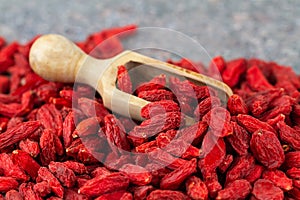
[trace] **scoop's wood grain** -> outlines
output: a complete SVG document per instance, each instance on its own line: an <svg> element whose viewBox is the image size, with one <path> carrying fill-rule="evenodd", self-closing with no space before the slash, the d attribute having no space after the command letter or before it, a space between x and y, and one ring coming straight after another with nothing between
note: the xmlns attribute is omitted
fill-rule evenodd
<svg viewBox="0 0 300 200"><path fill-rule="evenodd" d="M50 34L42 36L34 42L31 48L29 57L31 66L34 71L42 77L49 81L68 82L78 82L90 85L96 89L101 95L103 99L104 106L119 114L131 117L138 120L143 120L140 114L141 108L148 104L149 102L135 96L122 92L116 88L117 66L131 62L143 64L165 71L192 79L198 82L206 84L226 93L227 96L232 96L232 91L226 84L211 78L170 64L130 51L126 51L110 59L99 60L87 55L72 42L61 35Z"/></svg>

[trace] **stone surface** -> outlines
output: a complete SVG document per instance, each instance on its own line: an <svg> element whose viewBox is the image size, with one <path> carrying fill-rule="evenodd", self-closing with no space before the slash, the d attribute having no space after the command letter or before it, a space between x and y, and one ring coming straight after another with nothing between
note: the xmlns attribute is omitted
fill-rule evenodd
<svg viewBox="0 0 300 200"><path fill-rule="evenodd" d="M36 34L55 33L63 34L74 40L82 40L90 33L106 28L134 23L142 27L161 27L173 29L183 33L194 39L204 47L210 56L222 55L227 59L239 57L257 57L268 60L273 60L285 65L290 65L300 73L300 1L234 1L210 0L206 1L192 0L185 1L181 0L164 1L160 0L82 0L64 1L56 0L46 1L32 0L28 1L20 0L0 0L0 34L11 41L16 40L24 42L30 39ZM184 45L183 50L187 52L193 52L193 48L188 48ZM165 37L158 37L157 43L165 41ZM199 60L194 54L193 59Z"/></svg>

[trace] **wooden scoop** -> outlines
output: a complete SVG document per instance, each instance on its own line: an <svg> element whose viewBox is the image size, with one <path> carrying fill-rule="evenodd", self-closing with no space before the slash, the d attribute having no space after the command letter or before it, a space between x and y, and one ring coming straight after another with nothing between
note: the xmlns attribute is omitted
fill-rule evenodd
<svg viewBox="0 0 300 200"><path fill-rule="evenodd" d="M45 79L50 81L65 82L65 83L78 82L87 84L93 87L99 92L103 99L104 106L113 111L125 116L130 116L137 120L144 120L141 116L141 108L150 103L147 101L132 95L121 91L116 88L116 82L118 66L123 65L137 66L142 65L146 65L150 68L163 71L185 77L192 80L212 87L224 92L228 97L232 95L232 90L226 84L211 78L180 67L163 62L131 51L126 51L112 58L102 60L94 58L86 54L71 41L62 36L53 34L51 34L42 36L35 41L31 48L29 58L32 69L39 75ZM145 76L149 71L150 70L145 70Z"/></svg>

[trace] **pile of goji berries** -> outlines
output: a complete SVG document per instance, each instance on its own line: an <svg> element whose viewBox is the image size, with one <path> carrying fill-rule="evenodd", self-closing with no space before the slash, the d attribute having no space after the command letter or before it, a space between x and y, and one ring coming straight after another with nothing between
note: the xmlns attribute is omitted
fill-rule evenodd
<svg viewBox="0 0 300 200"><path fill-rule="evenodd" d="M187 199L300 199L300 92L300 78L294 72L292 68L256 59L237 59L226 62L221 56L213 58L208 68L185 59L175 62L169 62L187 69L215 77L215 72L219 72L223 81L233 89L234 94L225 102L213 88L197 85L190 81L162 74L137 85L132 80L125 66L119 66L117 86L121 90L152 102L143 108L141 113L145 120L141 123L122 116L118 116L105 109L100 96L90 86L57 83L45 81L33 72L29 66L28 57L30 47L35 39L25 45L14 42L8 44L0 37L0 199L12 200L25 199L123 199L172 199L176 200ZM133 25L105 30L91 35L84 42L76 44L83 50L98 58L107 58L123 51L118 34L126 30L127 35L135 32L137 28ZM184 114L197 119L193 125L184 124ZM97 45L108 38L112 38L104 45Z"/></svg>

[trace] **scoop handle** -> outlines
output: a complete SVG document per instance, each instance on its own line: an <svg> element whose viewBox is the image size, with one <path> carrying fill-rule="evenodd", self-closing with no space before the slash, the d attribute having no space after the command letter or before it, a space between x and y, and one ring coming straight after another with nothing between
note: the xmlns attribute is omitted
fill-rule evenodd
<svg viewBox="0 0 300 200"><path fill-rule="evenodd" d="M32 69L36 73L45 79L49 81L63 82L68 83L72 83L76 81L94 86L97 81L106 68L100 66L108 66L107 63L110 60L102 60L96 59L86 54L78 47L71 41L64 37L60 35L52 34L47 34L49 35L44 35L37 39L33 44L30 50L29 57L29 61ZM95 69L98 72L95 75Z"/></svg>

